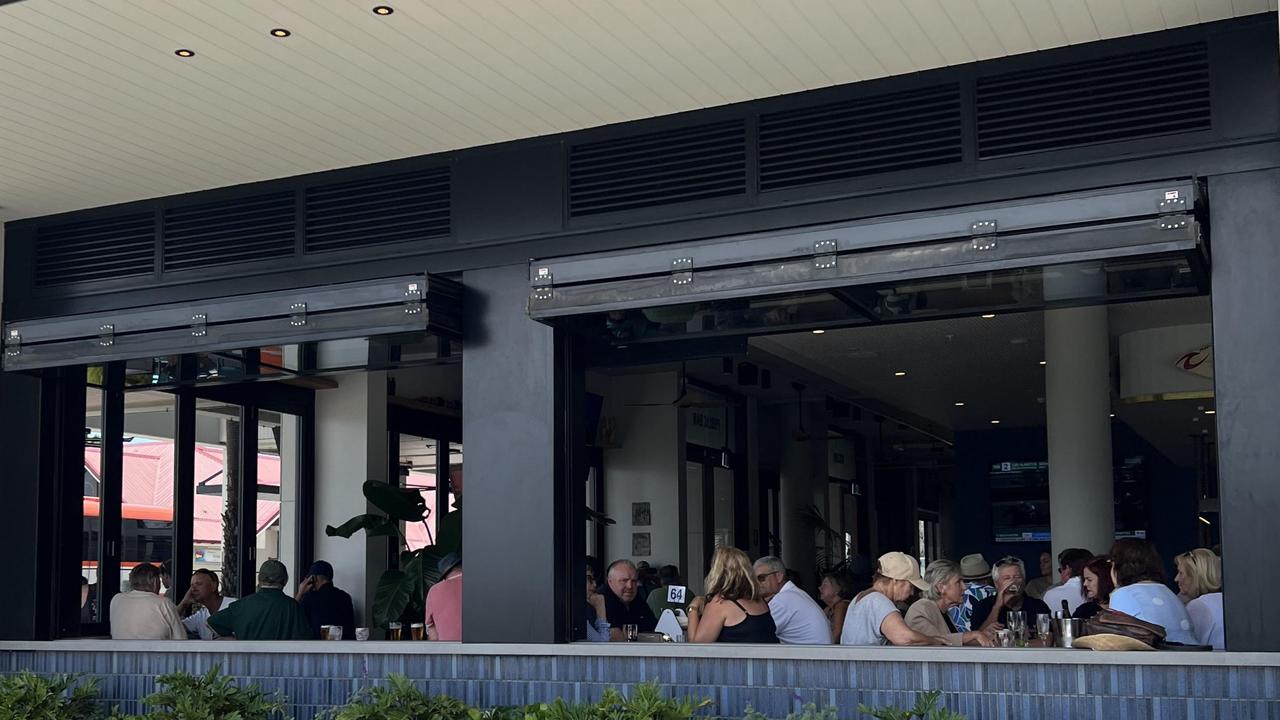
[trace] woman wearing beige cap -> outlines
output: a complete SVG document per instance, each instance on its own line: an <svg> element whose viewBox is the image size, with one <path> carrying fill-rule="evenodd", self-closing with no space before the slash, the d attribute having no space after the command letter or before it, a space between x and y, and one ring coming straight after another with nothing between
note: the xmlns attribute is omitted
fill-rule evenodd
<svg viewBox="0 0 1280 720"><path fill-rule="evenodd" d="M930 586L921 578L918 562L907 554L899 552L891 552L880 556L872 587L858 596L848 611L840 639L841 645L942 645L941 639L920 634L907 625L895 604L910 598L914 587L925 591Z"/></svg>

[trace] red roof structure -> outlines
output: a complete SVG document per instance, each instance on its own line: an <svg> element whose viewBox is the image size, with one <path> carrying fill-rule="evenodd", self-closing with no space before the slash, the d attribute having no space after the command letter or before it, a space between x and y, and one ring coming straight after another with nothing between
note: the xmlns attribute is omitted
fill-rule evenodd
<svg viewBox="0 0 1280 720"><path fill-rule="evenodd" d="M175 446L173 441L125 443L123 450L123 503L128 506L152 510L172 520L174 457ZM217 544L222 542L222 520L223 502L220 494L200 494L200 485L221 485L224 462L224 450L221 446L198 444L195 451L195 510L193 520L193 537L196 543ZM280 458L274 455L258 454L258 486L280 487ZM257 532L260 533L276 521L280 512L279 499L264 499L260 496L257 502ZM97 477L101 477L101 448L85 447L85 467Z"/></svg>

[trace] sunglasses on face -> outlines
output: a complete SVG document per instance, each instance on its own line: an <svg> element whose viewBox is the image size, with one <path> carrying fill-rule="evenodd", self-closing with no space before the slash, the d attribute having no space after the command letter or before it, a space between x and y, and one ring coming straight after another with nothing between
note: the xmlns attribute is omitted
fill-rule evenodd
<svg viewBox="0 0 1280 720"><path fill-rule="evenodd" d="M764 582L769 576L777 574L781 571L771 571L771 572L760 574L756 576L757 582Z"/></svg>

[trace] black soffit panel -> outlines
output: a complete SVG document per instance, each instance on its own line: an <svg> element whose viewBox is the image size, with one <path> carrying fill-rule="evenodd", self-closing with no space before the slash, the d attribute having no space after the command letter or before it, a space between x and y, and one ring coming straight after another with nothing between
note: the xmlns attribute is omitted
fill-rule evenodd
<svg viewBox="0 0 1280 720"><path fill-rule="evenodd" d="M870 175L959 162L963 155L963 126L959 85L953 84L908 92L862 98L856 100L761 115L759 127L759 190L768 191Z"/></svg>
<svg viewBox="0 0 1280 720"><path fill-rule="evenodd" d="M568 200L570 217L578 217L745 194L747 187L746 130L744 119L728 121L570 147L568 167Z"/></svg>
<svg viewBox="0 0 1280 720"><path fill-rule="evenodd" d="M1170 134L1209 130L1211 126L1210 74L1207 44L1198 43L981 78L976 85L977 134L978 158L983 159L1016 154L1040 152Z"/></svg>
<svg viewBox="0 0 1280 720"><path fill-rule="evenodd" d="M1197 184L1184 180L1053 196L943 211L870 219L856 222L717 239L652 248L531 261L529 313L538 319L609 310L842 286L898 278L1050 264L1130 255L1195 249L1200 231L1193 215L1198 203Z"/></svg>
<svg viewBox="0 0 1280 720"><path fill-rule="evenodd" d="M320 252L406 241L447 238L451 235L451 170L447 166L419 172L367 179L309 188L305 191L305 243L307 252Z"/></svg>
<svg viewBox="0 0 1280 720"><path fill-rule="evenodd" d="M180 354L421 331L451 337L461 337L461 284L432 275L409 275L392 278L213 299L207 301L118 310L96 314L9 323L4 326L4 370L16 370Z"/></svg>
<svg viewBox="0 0 1280 720"><path fill-rule="evenodd" d="M40 287L71 283L153 274L155 269L154 254L154 213L147 212L68 224L42 226L37 230L35 244L35 284Z"/></svg>
<svg viewBox="0 0 1280 720"><path fill-rule="evenodd" d="M264 260L292 255L295 250L295 201L293 191L213 203L165 208L163 216L163 270L170 271L193 269L249 261Z"/></svg>

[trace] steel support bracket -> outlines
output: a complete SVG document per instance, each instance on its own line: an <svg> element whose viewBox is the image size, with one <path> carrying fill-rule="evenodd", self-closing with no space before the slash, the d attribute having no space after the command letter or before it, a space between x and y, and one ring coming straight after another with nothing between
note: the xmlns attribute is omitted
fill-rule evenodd
<svg viewBox="0 0 1280 720"><path fill-rule="evenodd" d="M191 323L191 336L197 338L207 336L207 315L203 313L192 314Z"/></svg>
<svg viewBox="0 0 1280 720"><path fill-rule="evenodd" d="M420 283L409 283L403 295L403 301L404 313L408 315L414 315L422 313L423 309L423 293Z"/></svg>
<svg viewBox="0 0 1280 720"><path fill-rule="evenodd" d="M971 241L971 249L980 252L994 250L998 245L996 234L997 230L997 221L993 219L973 222L970 227Z"/></svg>
<svg viewBox="0 0 1280 720"><path fill-rule="evenodd" d="M290 319L289 324L294 327L301 327L307 325L307 303L299 302L291 304L290 309Z"/></svg>
<svg viewBox="0 0 1280 720"><path fill-rule="evenodd" d="M114 345L114 324L104 324L99 327L98 344L101 347L110 347Z"/></svg>
<svg viewBox="0 0 1280 720"><path fill-rule="evenodd" d="M10 329L5 334L4 345L5 357L15 357L20 355L22 351L22 338L20 333L16 330Z"/></svg>
<svg viewBox="0 0 1280 720"><path fill-rule="evenodd" d="M689 257L684 257L673 260L671 264L672 282L675 285L690 285L693 281L693 258Z"/></svg>
<svg viewBox="0 0 1280 720"><path fill-rule="evenodd" d="M813 256L813 266L815 270L826 270L835 269L838 265L838 243L834 240L821 240L814 243Z"/></svg>
<svg viewBox="0 0 1280 720"><path fill-rule="evenodd" d="M1159 202L1157 208L1159 214L1163 215L1184 213L1188 211L1186 198L1182 196L1180 190L1170 190L1164 192L1163 197Z"/></svg>
<svg viewBox="0 0 1280 720"><path fill-rule="evenodd" d="M531 296L534 301L544 301L551 300L554 295L554 281L553 274L548 267L541 267L536 270Z"/></svg>

